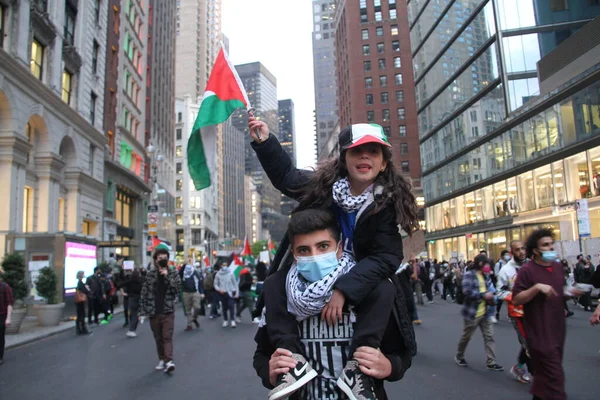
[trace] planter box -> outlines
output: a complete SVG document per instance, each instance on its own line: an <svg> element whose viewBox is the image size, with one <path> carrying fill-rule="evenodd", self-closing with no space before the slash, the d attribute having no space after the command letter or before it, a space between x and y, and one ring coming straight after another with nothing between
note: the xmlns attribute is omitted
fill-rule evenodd
<svg viewBox="0 0 600 400"><path fill-rule="evenodd" d="M36 315L38 319L38 324L41 326L57 326L60 322L62 318L65 305L65 303L58 304L37 304L33 306Z"/></svg>
<svg viewBox="0 0 600 400"><path fill-rule="evenodd" d="M22 322L25 317L27 312L27 308L22 308L18 309L13 309L12 314L11 321L11 325L6 327L6 334L15 334L19 332L21 325Z"/></svg>

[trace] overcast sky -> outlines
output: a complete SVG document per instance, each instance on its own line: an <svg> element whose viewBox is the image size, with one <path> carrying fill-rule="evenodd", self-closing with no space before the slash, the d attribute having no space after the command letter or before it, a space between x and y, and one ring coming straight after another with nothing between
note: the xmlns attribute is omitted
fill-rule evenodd
<svg viewBox="0 0 600 400"><path fill-rule="evenodd" d="M234 65L259 61L277 78L277 99L292 99L295 105L296 149L298 167L302 168L314 165L314 124L313 120L314 100L314 90L312 48L312 2L308 0L222 0L223 4L222 16L223 32L229 39L229 56Z"/></svg>

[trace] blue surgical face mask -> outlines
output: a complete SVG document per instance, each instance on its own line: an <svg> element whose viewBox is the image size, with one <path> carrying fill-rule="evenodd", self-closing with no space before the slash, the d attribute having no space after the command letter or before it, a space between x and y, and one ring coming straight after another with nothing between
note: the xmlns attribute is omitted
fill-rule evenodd
<svg viewBox="0 0 600 400"><path fill-rule="evenodd" d="M555 262L558 256L556 251L542 251L541 254L542 260L546 262Z"/></svg>
<svg viewBox="0 0 600 400"><path fill-rule="evenodd" d="M335 251L319 255L314 256L296 257L298 273L304 277L308 281L312 283L322 279L334 270L338 266L337 252L337 248Z"/></svg>
<svg viewBox="0 0 600 400"><path fill-rule="evenodd" d="M504 256L504 260L508 262L509 260L510 262L511 256L508 254L507 254Z"/></svg>

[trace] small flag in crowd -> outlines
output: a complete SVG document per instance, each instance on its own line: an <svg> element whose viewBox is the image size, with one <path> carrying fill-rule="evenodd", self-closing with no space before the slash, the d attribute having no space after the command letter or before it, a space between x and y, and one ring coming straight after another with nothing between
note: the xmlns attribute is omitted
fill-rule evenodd
<svg viewBox="0 0 600 400"><path fill-rule="evenodd" d="M198 114L188 141L187 150L188 169L196 190L201 190L211 185L210 174L200 130L204 127L221 123L228 119L237 108L250 106L247 94L235 69L231 63L223 47L221 47L209 78L200 107Z"/></svg>
<svg viewBox="0 0 600 400"><path fill-rule="evenodd" d="M269 238L268 243L268 251L272 254L274 255L276 253L276 249L274 243L271 238Z"/></svg>

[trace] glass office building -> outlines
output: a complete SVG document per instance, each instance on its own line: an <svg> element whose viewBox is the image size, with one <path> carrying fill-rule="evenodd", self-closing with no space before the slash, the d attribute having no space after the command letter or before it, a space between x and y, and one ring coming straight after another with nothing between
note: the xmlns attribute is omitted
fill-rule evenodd
<svg viewBox="0 0 600 400"><path fill-rule="evenodd" d="M593 0L408 0L415 79L424 192L427 210L426 217L428 249L431 257L443 258L458 257L471 258L485 247L494 257L514 239L520 239L536 227L551 226L560 240L574 240L577 236L577 223L572 206L577 199L600 196L600 142L596 142L600 120L600 85L593 72L586 71L587 78L575 77L573 82L563 83L549 93L540 93L540 78L537 64L543 56L557 57L553 50L600 14L600 3ZM590 201L591 237L600 237L600 205Z"/></svg>

